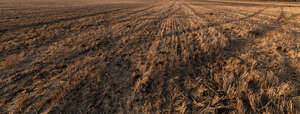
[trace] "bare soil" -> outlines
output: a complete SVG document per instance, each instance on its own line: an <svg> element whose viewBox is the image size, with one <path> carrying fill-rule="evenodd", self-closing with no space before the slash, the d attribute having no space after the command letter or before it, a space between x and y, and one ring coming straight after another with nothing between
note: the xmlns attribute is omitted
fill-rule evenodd
<svg viewBox="0 0 300 114"><path fill-rule="evenodd" d="M269 113L299 113L300 57L300 4L294 3L221 1L213 0L173 0L149 1L75 0L0 0L0 113L139 113Z"/></svg>

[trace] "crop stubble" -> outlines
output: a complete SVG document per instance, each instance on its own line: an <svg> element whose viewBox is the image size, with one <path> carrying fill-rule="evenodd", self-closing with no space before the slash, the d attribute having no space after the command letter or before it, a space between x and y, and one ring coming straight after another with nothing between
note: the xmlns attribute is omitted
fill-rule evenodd
<svg viewBox="0 0 300 114"><path fill-rule="evenodd" d="M92 112L114 113L118 112L139 113L209 113L259 113L268 112L297 113L299 98L300 46L300 14L299 5L288 5L280 3L264 4L260 2L200 1L193 0L187 1L132 1L124 2L120 1L104 2L91 0L90 4L77 0L77 2L65 0L63 7L56 4L46 5L41 2L33 1L23 5L3 5L11 2L0 2L1 17L0 28L0 112L30 112L34 113L61 112L73 113L78 112Z"/></svg>

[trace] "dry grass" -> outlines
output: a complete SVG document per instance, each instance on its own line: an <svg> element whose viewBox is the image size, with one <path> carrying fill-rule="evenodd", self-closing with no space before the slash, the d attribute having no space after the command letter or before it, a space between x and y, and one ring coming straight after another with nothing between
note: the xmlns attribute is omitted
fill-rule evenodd
<svg viewBox="0 0 300 114"><path fill-rule="evenodd" d="M90 2L64 0L50 3L33 0L20 2L0 1L0 8L3 12L0 18L0 113L144 113L289 113L294 114L299 112L300 101L299 94L300 59L300 6L296 4L248 2L216 1L201 1L197 0L152 2L146 1L102 1L90 0Z"/></svg>

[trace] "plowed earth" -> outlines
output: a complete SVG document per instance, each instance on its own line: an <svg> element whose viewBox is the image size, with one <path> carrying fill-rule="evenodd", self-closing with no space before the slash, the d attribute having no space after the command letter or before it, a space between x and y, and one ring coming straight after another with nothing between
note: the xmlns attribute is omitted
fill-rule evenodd
<svg viewBox="0 0 300 114"><path fill-rule="evenodd" d="M300 5L293 3L288 4L284 3L243 2L194 0L188 1L101 1L59 0L45 1L33 0L17 1L0 0L0 113L22 113L26 112L33 113L150 113L259 113L267 112L274 113L297 113L299 97L300 52Z"/></svg>

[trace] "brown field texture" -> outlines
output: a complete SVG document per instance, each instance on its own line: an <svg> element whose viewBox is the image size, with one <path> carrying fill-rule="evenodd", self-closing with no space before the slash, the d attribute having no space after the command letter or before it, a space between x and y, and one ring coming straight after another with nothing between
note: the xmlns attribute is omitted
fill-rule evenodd
<svg viewBox="0 0 300 114"><path fill-rule="evenodd" d="M162 0L158 1L144 0L119 1L105 0L0 0L0 113L86 113L123 114L172 113L189 114L216 113L245 114L299 114L300 56L300 3L272 2L259 2L207 0Z"/></svg>

